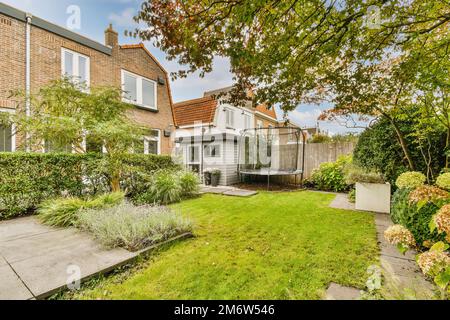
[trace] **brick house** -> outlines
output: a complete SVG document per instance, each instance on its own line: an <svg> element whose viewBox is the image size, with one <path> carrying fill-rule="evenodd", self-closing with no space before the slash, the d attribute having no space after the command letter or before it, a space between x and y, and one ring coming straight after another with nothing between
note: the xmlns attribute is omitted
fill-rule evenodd
<svg viewBox="0 0 450 320"><path fill-rule="evenodd" d="M66 75L78 78L89 86L115 86L124 90L124 101L134 105L130 117L140 124L149 128L149 133L143 140L144 145L141 149L144 153L171 154L172 148L170 134L174 129L171 91L167 72L143 44L118 45L118 33L114 31L111 25L105 30L105 43L101 44L78 34L9 6L0 2L0 112L15 112L18 102L9 98L11 90L24 90L33 93L50 81ZM0 130L0 151L13 151L21 149L21 139L12 135L14 129L2 126Z"/></svg>

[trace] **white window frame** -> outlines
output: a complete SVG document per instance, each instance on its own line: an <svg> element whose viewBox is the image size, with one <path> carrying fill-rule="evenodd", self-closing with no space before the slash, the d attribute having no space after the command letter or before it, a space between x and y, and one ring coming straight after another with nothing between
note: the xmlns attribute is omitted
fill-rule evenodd
<svg viewBox="0 0 450 320"><path fill-rule="evenodd" d="M251 128L251 124L252 118L251 120L251 115L250 115L246 113L244 113L244 125L245 129L249 129Z"/></svg>
<svg viewBox="0 0 450 320"><path fill-rule="evenodd" d="M151 136L145 136L144 139L144 154L148 155L149 154L149 142L152 141L156 141L158 142L157 147L157 154L155 155L161 155L161 130L157 129L151 129L154 131L158 133L158 135L157 137Z"/></svg>
<svg viewBox="0 0 450 320"><path fill-rule="evenodd" d="M157 91L158 85L156 81L152 80L126 70L122 69L121 72L121 78L122 90L124 93L122 100L127 103L131 104L136 105L143 108L153 110L158 110L158 102ZM143 80L145 80L154 83L154 97L155 107L148 106L143 104ZM137 102L133 101L126 98L125 89L125 84L124 77L126 74L135 78L136 78L136 96Z"/></svg>
<svg viewBox="0 0 450 320"><path fill-rule="evenodd" d="M257 120L257 129L259 129L263 128L264 124L262 120Z"/></svg>
<svg viewBox="0 0 450 320"><path fill-rule="evenodd" d="M189 144L186 149L187 153L186 156L187 161L186 162L187 165L199 165L201 162L201 146L196 144L192 145L193 144ZM197 148L198 152L198 161L191 161L191 149L193 148Z"/></svg>
<svg viewBox="0 0 450 320"><path fill-rule="evenodd" d="M63 77L66 76L65 71L65 52L69 53L73 55L73 67L72 65L73 70L72 71L74 79L77 83L80 83L79 68L79 57L82 57L86 59L86 80L85 85L88 90L90 89L90 57L71 50L65 48L61 48L61 73Z"/></svg>
<svg viewBox="0 0 450 320"><path fill-rule="evenodd" d="M11 132L12 130L11 139L11 152L16 152L16 136L15 132L16 130L16 126L13 122L11 125ZM6 109L0 108L0 112L6 112L14 114L15 112L15 110Z"/></svg>
<svg viewBox="0 0 450 320"><path fill-rule="evenodd" d="M225 111L225 121L226 127L233 128L235 128L235 111L229 108L226 108ZM230 119L230 123L229 121Z"/></svg>
<svg viewBox="0 0 450 320"><path fill-rule="evenodd" d="M221 158L222 154L222 148L220 144L209 144L204 146L204 154L205 158ZM218 149L218 151L219 155L211 156L213 155L207 155L207 151L206 153L207 148L211 148L213 147Z"/></svg>

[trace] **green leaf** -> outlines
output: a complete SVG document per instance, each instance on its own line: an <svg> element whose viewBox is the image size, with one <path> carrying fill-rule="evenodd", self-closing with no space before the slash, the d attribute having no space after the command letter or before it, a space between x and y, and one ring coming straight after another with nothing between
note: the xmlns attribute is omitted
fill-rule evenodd
<svg viewBox="0 0 450 320"><path fill-rule="evenodd" d="M406 245L402 243L399 243L397 246L397 248L401 254L405 255L406 253L409 249L410 248Z"/></svg>
<svg viewBox="0 0 450 320"><path fill-rule="evenodd" d="M430 248L430 251L438 252L442 252L446 250L450 247L449 245L444 243L444 242L441 241L436 243Z"/></svg>
<svg viewBox="0 0 450 320"><path fill-rule="evenodd" d="M417 203L417 209L419 210L429 202L426 200L422 200L418 202Z"/></svg>
<svg viewBox="0 0 450 320"><path fill-rule="evenodd" d="M445 289L448 285L450 281L450 268L449 266L446 270L437 275L434 279L434 281L440 288Z"/></svg>
<svg viewBox="0 0 450 320"><path fill-rule="evenodd" d="M434 216L433 216L429 224L429 228L431 232L434 232L435 228L436 230L436 225L434 221Z"/></svg>

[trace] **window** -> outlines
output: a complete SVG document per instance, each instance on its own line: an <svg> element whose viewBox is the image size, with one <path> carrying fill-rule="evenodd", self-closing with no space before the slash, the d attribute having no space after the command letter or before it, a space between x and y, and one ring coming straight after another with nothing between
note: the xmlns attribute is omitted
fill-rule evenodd
<svg viewBox="0 0 450 320"><path fill-rule="evenodd" d="M85 86L89 89L90 83L90 58L84 55L62 48L62 75L73 79L77 83L83 84Z"/></svg>
<svg viewBox="0 0 450 320"><path fill-rule="evenodd" d="M126 102L150 109L157 110L157 84L153 81L134 74L124 70L122 70L122 90L124 91L124 95L123 100Z"/></svg>
<svg viewBox="0 0 450 320"><path fill-rule="evenodd" d="M263 128L263 121L262 120L258 120L257 123L257 128L259 129Z"/></svg>
<svg viewBox="0 0 450 320"><path fill-rule="evenodd" d="M199 163L200 155L199 156L200 147L196 146L189 146L188 153L188 157L189 163Z"/></svg>
<svg viewBox="0 0 450 320"><path fill-rule="evenodd" d="M45 140L44 143L44 152L47 153L72 153L73 151L72 145L68 144L65 145L61 145L48 140Z"/></svg>
<svg viewBox="0 0 450 320"><path fill-rule="evenodd" d="M158 130L150 130L147 134L143 139L143 144L139 144L139 145L134 147L134 152L140 154L153 154L157 155L160 154L160 131Z"/></svg>
<svg viewBox="0 0 450 320"><path fill-rule="evenodd" d="M247 129L251 128L251 116L247 114L244 115L245 129Z"/></svg>
<svg viewBox="0 0 450 320"><path fill-rule="evenodd" d="M205 157L216 158L221 156L220 153L220 145L208 145L204 147L204 151Z"/></svg>
<svg viewBox="0 0 450 320"><path fill-rule="evenodd" d="M12 126L8 126L2 125L0 123L0 152L10 152L15 151L13 132L13 130Z"/></svg>
<svg viewBox="0 0 450 320"><path fill-rule="evenodd" d="M230 109L226 109L225 111L226 115L226 126L229 127L234 128L234 111Z"/></svg>

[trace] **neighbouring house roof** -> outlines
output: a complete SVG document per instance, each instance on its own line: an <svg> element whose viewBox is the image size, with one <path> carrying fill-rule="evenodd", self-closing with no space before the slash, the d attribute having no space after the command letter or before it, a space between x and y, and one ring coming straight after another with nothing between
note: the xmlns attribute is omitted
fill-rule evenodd
<svg viewBox="0 0 450 320"><path fill-rule="evenodd" d="M214 120L215 112L218 104L217 100L210 96L186 101L174 104L174 115L176 126L187 126L195 124L197 122L208 123L212 123Z"/></svg>
<svg viewBox="0 0 450 320"><path fill-rule="evenodd" d="M277 115L275 109L273 107L269 109L265 104L263 104L256 107L256 111L262 113L267 116L273 118L276 122L277 120Z"/></svg>
<svg viewBox="0 0 450 320"><path fill-rule="evenodd" d="M108 55L112 55L112 50L111 48L100 43L69 30L35 16L32 16L31 25L42 29L60 36L78 43ZM14 18L23 22L26 22L26 18L28 14L25 12L0 2L0 13L10 17Z"/></svg>

